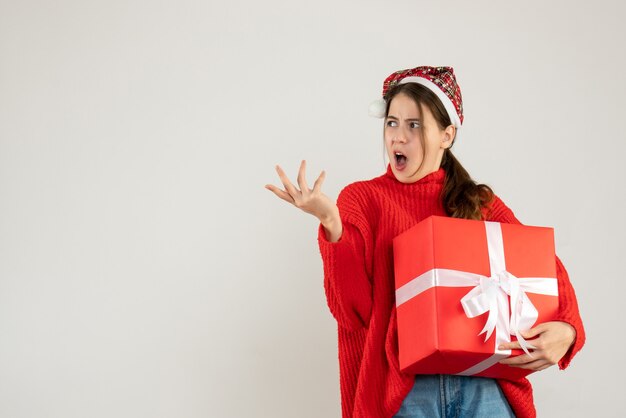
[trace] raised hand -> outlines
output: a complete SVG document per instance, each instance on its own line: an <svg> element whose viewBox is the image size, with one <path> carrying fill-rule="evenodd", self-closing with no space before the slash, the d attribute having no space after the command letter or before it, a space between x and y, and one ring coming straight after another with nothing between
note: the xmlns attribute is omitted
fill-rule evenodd
<svg viewBox="0 0 626 418"><path fill-rule="evenodd" d="M323 170L316 180L311 190L308 185L305 177L306 165L306 161L302 160L297 178L297 182L299 189L293 185L281 167L277 165L276 170L285 189L283 190L271 184L267 184L265 188L273 192L275 195L298 208L318 218L327 230L327 236L330 232L329 240L333 241L338 240L342 233L341 221L336 204L321 191L321 187L325 178L325 173Z"/></svg>

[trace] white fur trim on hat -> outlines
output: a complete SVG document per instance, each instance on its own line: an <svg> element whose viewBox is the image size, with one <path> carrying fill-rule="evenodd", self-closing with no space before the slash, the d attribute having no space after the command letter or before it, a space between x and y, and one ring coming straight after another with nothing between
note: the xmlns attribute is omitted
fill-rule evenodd
<svg viewBox="0 0 626 418"><path fill-rule="evenodd" d="M454 105L451 100L436 84L429 80L425 78L417 76L411 76L403 78L398 84L402 84L410 82L414 82L422 85L428 88L435 93L440 100L444 106L453 124L458 130L461 126L461 122L458 114Z"/></svg>
<svg viewBox="0 0 626 418"><path fill-rule="evenodd" d="M385 117L386 109L386 102L385 100L381 98L374 101L370 103L368 111L369 116L377 118L383 118Z"/></svg>

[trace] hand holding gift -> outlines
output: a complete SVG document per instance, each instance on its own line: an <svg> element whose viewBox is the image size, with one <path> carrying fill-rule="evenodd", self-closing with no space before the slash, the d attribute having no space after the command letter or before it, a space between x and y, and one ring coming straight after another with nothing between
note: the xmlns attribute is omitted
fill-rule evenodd
<svg viewBox="0 0 626 418"><path fill-rule="evenodd" d="M543 370L557 363L567 352L575 340L576 332L574 328L566 322L554 321L543 323L521 334L534 348L531 355L526 354L510 357L499 362L501 364L537 371ZM499 346L500 350L518 349L522 348L517 340L513 342L504 343Z"/></svg>

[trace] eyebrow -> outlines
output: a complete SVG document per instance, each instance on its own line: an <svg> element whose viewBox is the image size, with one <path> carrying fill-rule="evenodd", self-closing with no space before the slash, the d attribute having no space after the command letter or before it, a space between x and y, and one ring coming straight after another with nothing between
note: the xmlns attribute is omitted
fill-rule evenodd
<svg viewBox="0 0 626 418"><path fill-rule="evenodd" d="M410 119L405 119L405 121L409 121L410 122L415 121L420 122L420 119L418 118L408 118ZM399 120L397 117L390 115L386 117L388 118L386 119L390 119Z"/></svg>

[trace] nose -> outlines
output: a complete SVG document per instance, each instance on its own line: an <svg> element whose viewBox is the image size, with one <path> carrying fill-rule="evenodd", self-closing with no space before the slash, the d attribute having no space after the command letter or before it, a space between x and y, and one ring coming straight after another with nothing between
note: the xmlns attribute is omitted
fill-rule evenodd
<svg viewBox="0 0 626 418"><path fill-rule="evenodd" d="M405 143L407 142L406 137L403 132L400 132L400 130L394 138L393 137L393 142L396 143Z"/></svg>

